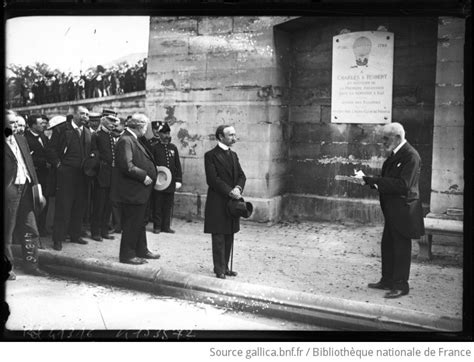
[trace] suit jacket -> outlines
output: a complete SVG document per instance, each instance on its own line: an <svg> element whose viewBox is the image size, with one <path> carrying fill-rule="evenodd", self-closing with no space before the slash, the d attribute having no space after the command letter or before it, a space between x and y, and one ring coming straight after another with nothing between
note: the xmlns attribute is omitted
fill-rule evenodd
<svg viewBox="0 0 474 362"><path fill-rule="evenodd" d="M174 193L176 190L176 182L182 182L182 169L179 156L178 149L174 144L170 143L167 146L169 154L169 166L167 164L165 147L160 141L155 138L148 140L147 142L155 160L157 166L162 166L169 167L172 177L171 184L166 190L159 191L165 193Z"/></svg>
<svg viewBox="0 0 474 362"><path fill-rule="evenodd" d="M43 188L44 191L48 178L49 170L47 166L46 148L49 140L44 134L40 134L38 137L33 135L30 131L25 131L25 137L28 143L29 149L30 147L30 152L33 162L39 181ZM43 144L40 143L39 138L40 138Z"/></svg>
<svg viewBox="0 0 474 362"><path fill-rule="evenodd" d="M71 142L73 137L79 137L71 122L65 122L53 128L53 133L46 149L47 160L54 168L64 158L67 152L71 150ZM85 126L83 127L84 147L84 156L90 155L91 151L91 131Z"/></svg>
<svg viewBox="0 0 474 362"><path fill-rule="evenodd" d="M208 188L205 210L205 219L204 232L216 234L232 234L238 232L240 228L239 218L235 218L230 215L227 210L227 204L230 199L229 193L234 187L239 186L244 189L246 177L242 169L237 155L234 151L230 151L231 157L227 156L226 152L221 147L217 146L205 154L205 169Z"/></svg>
<svg viewBox="0 0 474 362"><path fill-rule="evenodd" d="M112 181L112 186L111 195L112 201L133 204L144 204L148 202L155 182L157 177L157 173L154 160L152 155L137 138L126 129L116 144L115 153L116 151L116 166L113 170L112 177L116 179ZM153 180L152 184L145 186L144 181L147 175Z"/></svg>
<svg viewBox="0 0 474 362"><path fill-rule="evenodd" d="M12 150L5 140L4 143L4 158L5 162L4 169L4 188L14 184L18 168L17 161ZM17 143L24 160L27 170L31 178L31 182L35 185L39 183L33 162L28 144L25 137L16 134L11 137L15 137Z"/></svg>
<svg viewBox="0 0 474 362"><path fill-rule="evenodd" d="M421 160L417 151L407 142L400 149L396 154L386 159L382 168L382 175L379 177L364 177L364 180L374 189L376 184L379 192L381 206L385 221L392 227L406 237L413 238L418 238L424 234L424 230L423 215L419 191L419 180L421 168Z"/></svg>
<svg viewBox="0 0 474 362"><path fill-rule="evenodd" d="M100 187L106 188L110 187L111 183L112 168L112 164L115 159L115 145L113 141L111 141L111 135L101 129L100 129L92 134L92 148L96 153L96 157L99 157L100 163L99 170L97 176L97 181Z"/></svg>

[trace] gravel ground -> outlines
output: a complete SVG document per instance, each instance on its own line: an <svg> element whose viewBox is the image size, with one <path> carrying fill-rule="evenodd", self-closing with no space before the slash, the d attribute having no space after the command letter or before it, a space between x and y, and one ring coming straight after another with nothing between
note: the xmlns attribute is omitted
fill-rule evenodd
<svg viewBox="0 0 474 362"><path fill-rule="evenodd" d="M462 249L453 245L433 245L433 261L423 262L417 260L418 244L413 242L413 258L410 280L410 294L398 299L383 299L384 291L368 289L366 284L380 280L380 242L383 226L318 222L280 223L270 226L243 221L240 232L235 237L233 269L238 272L237 281L341 298L458 318L462 317L463 272L462 267ZM210 235L203 233L203 222L174 219L172 227L176 230L176 234L155 234L151 233L152 223L147 226L148 249L161 254L160 260L151 260L150 264L170 270L192 273L213 277L211 243ZM61 254L81 258L95 258L110 261L118 261L120 234L114 234L116 239L99 242L88 239L89 245L65 243ZM42 238L45 249L52 249L51 238Z"/></svg>

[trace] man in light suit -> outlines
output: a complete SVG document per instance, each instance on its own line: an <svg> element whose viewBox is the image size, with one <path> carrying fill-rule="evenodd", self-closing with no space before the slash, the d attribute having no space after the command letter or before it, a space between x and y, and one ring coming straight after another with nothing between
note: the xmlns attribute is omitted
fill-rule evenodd
<svg viewBox="0 0 474 362"><path fill-rule="evenodd" d="M234 127L222 125L217 128L215 136L218 143L215 148L205 153L205 165L206 179L208 186L208 190L205 208L205 218L204 233L212 233L212 247L214 270L217 278L224 279L228 276L236 276L237 272L231 270L228 265L234 240L234 234L240 230L239 217L232 217L227 210L227 205L230 199L240 199L245 185L246 177L241 167L236 153L229 148L236 142L236 133Z"/></svg>
<svg viewBox="0 0 474 362"><path fill-rule="evenodd" d="M381 245L382 267L382 276L380 281L376 283L369 283L368 287L376 289L389 290L384 297L389 298L397 298L409 293L409 286L408 282L411 262L411 239L420 237L424 232L423 215L419 190L419 181L421 166L421 160L417 151L406 141L404 127L399 123L393 123L384 125L382 141L385 149L390 155L383 164L381 176L377 177L362 176L360 184L366 184L379 192L381 206L385 221Z"/></svg>
<svg viewBox="0 0 474 362"><path fill-rule="evenodd" d="M32 190L33 186L38 184L38 180L31 156L27 141L24 137L13 133L16 126L16 114L11 111L7 111L5 117L4 170L4 185L5 189L4 194L5 199L4 218L4 237L5 255L13 266L14 260L11 248L13 234L16 228L17 233L20 237L24 263L24 272L38 276L44 276L47 274L38 269L38 257L39 235L34 210L33 192ZM12 270L9 276L9 280L16 280L16 274ZM43 198L42 203L46 203Z"/></svg>
<svg viewBox="0 0 474 362"><path fill-rule="evenodd" d="M44 134L45 123L47 122L42 115L33 114L28 117L28 129L25 133L25 137L28 143L34 166L40 183L44 195L47 187L50 165L47 161L46 154L46 147L49 139ZM37 221L40 235L46 234L45 225L46 219L47 205L40 214Z"/></svg>
<svg viewBox="0 0 474 362"><path fill-rule="evenodd" d="M113 188L111 192L112 200L120 203L122 214L121 220L122 224L122 234L119 258L121 263L137 265L146 263L148 259L157 259L161 256L152 252L147 248L146 231L146 214L147 204L157 177L157 172L152 154L148 150L145 145L139 140L145 135L149 121L144 114L134 114L128 122L125 130L116 144L116 166L113 170L112 178L117 178L111 182Z"/></svg>

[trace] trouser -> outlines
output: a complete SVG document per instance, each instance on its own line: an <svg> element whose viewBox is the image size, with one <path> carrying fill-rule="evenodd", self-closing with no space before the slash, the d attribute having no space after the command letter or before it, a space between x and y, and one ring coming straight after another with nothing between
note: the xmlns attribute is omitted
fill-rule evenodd
<svg viewBox="0 0 474 362"><path fill-rule="evenodd" d="M160 192L153 190L153 206L152 210L153 214L153 221L154 229L169 230L171 225L172 209L174 201L174 193L166 193Z"/></svg>
<svg viewBox="0 0 474 362"><path fill-rule="evenodd" d="M87 189L87 182L80 168L75 168L63 165L57 171L57 187L55 205L53 237L53 242L61 242L65 241L68 230L72 241L78 240L81 234L82 222L86 205Z"/></svg>
<svg viewBox="0 0 474 362"><path fill-rule="evenodd" d="M230 270L228 265L233 244L234 238L234 234L212 234L212 250L213 256L214 272L216 275L223 274Z"/></svg>
<svg viewBox="0 0 474 362"><path fill-rule="evenodd" d="M28 182L24 185L16 185L12 184L7 186L5 190L5 198L4 221L5 230L4 235L5 255L13 266L14 260L11 247L13 234L16 228L22 247L22 255L25 262L25 267L36 268L38 263L38 254L39 236L33 206L32 186Z"/></svg>
<svg viewBox="0 0 474 362"><path fill-rule="evenodd" d="M116 232L120 231L122 230L121 221L121 210L120 203L116 202L112 202L112 226Z"/></svg>
<svg viewBox="0 0 474 362"><path fill-rule="evenodd" d="M403 235L392 227L386 222L384 227L381 245L382 267L382 281L392 286L397 289L401 288L401 289L409 287L408 282L410 272L411 258L411 239Z"/></svg>
<svg viewBox="0 0 474 362"><path fill-rule="evenodd" d="M104 235L108 234L109 230L109 223L112 212L112 203L110 199L110 188L106 188L100 187L95 183L93 193L93 205L91 223L91 234L94 236Z"/></svg>
<svg viewBox="0 0 474 362"><path fill-rule="evenodd" d="M122 225L122 233L119 258L121 261L138 256L145 256L148 250L146 236L146 222L145 217L147 206L146 204L133 204L121 203L121 209L122 213L121 217Z"/></svg>

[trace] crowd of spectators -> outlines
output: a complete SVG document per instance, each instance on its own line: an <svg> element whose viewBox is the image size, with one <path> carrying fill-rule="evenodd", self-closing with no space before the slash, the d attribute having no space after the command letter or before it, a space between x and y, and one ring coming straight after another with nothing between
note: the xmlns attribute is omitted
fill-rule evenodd
<svg viewBox="0 0 474 362"><path fill-rule="evenodd" d="M71 73L57 72L49 72L44 75L38 74L35 80L29 88L26 82L21 82L21 90L20 99L16 102L16 106L25 106L77 100L115 95L137 91L145 90L147 62L145 58L132 65L124 63L106 68L100 65L94 69L90 69L77 75Z"/></svg>

